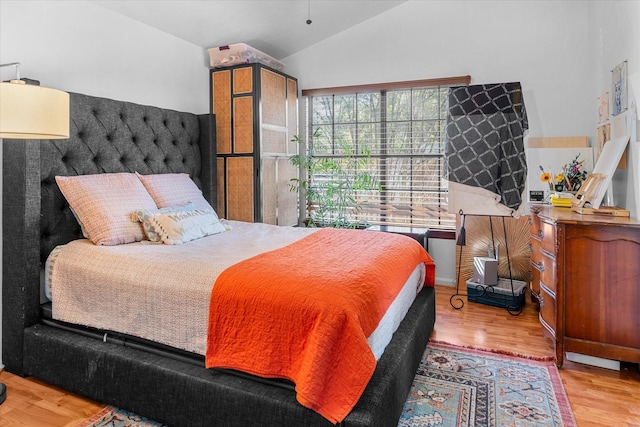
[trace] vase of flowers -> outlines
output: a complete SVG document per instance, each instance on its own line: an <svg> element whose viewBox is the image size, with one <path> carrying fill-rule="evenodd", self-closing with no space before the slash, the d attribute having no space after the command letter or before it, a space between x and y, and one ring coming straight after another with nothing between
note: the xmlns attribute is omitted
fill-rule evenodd
<svg viewBox="0 0 640 427"><path fill-rule="evenodd" d="M545 171L543 167L539 166L542 173L540 177L541 181L548 184L551 192L557 191L558 192L577 192L586 178L587 172L583 170L584 163L584 159L579 159L580 153L569 163L564 165L561 172L554 176L551 172Z"/></svg>
<svg viewBox="0 0 640 427"><path fill-rule="evenodd" d="M569 164L563 166L563 183L564 187L567 191L574 192L578 191L582 185L586 178L587 172L583 170L584 163L584 159L579 160L580 152Z"/></svg>

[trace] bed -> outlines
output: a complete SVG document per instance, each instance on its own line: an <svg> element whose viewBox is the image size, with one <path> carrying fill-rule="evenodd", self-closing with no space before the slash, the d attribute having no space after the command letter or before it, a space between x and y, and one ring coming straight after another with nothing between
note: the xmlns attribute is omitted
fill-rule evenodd
<svg viewBox="0 0 640 427"><path fill-rule="evenodd" d="M117 406L173 426L226 425L285 425L326 426L334 423L297 402L295 389L289 382L262 378L224 369L205 369L201 355L118 333L108 333L92 327L79 327L51 320L51 304L43 304L41 283L46 259L55 247L83 238L80 227L56 183L55 177L139 172L146 175L187 173L209 202L216 200L215 120L212 115L196 115L71 93L71 135L69 141L3 141L3 361L8 371L25 376L31 376L94 400ZM378 360L372 375L355 406L339 424L346 426L396 426L418 364L435 323L435 290L425 286L418 294Z"/></svg>

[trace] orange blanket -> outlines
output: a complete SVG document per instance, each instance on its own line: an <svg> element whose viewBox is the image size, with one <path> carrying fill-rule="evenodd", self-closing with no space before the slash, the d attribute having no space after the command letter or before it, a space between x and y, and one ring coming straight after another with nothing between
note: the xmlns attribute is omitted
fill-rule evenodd
<svg viewBox="0 0 640 427"><path fill-rule="evenodd" d="M426 266L426 286L434 286L435 264L419 243L408 237L397 234L356 230L322 229L290 245L246 260L226 269L217 279L211 295L206 362L206 366L235 369L264 377L289 379L296 384L297 401L335 423L342 421L357 402L373 373L377 362L366 341L414 269L422 261Z"/></svg>

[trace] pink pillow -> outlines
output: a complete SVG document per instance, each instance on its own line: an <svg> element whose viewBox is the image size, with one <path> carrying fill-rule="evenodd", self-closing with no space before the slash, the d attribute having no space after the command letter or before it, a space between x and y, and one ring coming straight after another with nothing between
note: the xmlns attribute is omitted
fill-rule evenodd
<svg viewBox="0 0 640 427"><path fill-rule="evenodd" d="M115 245L145 240L144 230L139 222L131 220L131 213L137 210L146 209L156 209L156 204L134 173L112 173L104 174L69 176L56 176L56 181L59 187L79 221L83 226L89 239L96 245Z"/></svg>
<svg viewBox="0 0 640 427"><path fill-rule="evenodd" d="M190 202L195 205L196 209L214 211L212 207L203 196L202 192L193 181L188 174L184 173L142 175L136 172L136 174L144 186L155 202L158 208L162 208L176 206L184 205Z"/></svg>

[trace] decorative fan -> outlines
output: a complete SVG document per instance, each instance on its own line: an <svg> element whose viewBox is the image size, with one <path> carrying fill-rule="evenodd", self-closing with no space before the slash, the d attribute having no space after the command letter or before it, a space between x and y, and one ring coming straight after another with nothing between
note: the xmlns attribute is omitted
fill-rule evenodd
<svg viewBox="0 0 640 427"><path fill-rule="evenodd" d="M458 229L463 220L465 225L462 231L465 235L464 241L467 243L463 246L456 246L456 274L459 270L458 287L462 290L466 289L466 281L472 278L474 271L474 257L487 257L490 249L494 251L499 248L498 276L529 282L531 269L530 261L531 255L529 218L525 216L520 218L488 216L473 216L467 215L462 218L458 216ZM505 241L505 229L507 238Z"/></svg>

